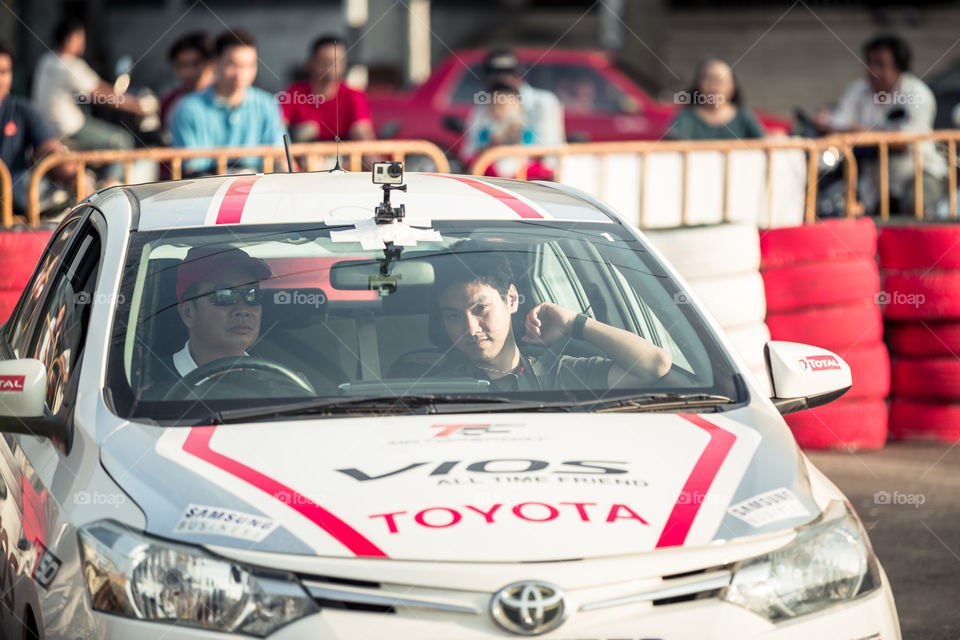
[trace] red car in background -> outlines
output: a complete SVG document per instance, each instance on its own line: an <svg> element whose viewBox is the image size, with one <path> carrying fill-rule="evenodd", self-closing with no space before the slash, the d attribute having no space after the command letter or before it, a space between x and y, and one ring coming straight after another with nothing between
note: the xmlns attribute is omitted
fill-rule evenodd
<svg viewBox="0 0 960 640"><path fill-rule="evenodd" d="M514 52L527 70L527 80L531 85L553 91L564 104L566 136L569 142L624 140L654 140L662 138L680 105L656 100L615 67L611 55L603 51L520 48ZM456 157L462 144L464 124L475 102L475 95L483 89L483 64L487 51L482 48L457 52L436 68L426 82L404 93L370 92L370 105L379 138L427 139L438 145L451 157ZM758 112L757 116L769 134L790 132L791 122L786 119Z"/></svg>

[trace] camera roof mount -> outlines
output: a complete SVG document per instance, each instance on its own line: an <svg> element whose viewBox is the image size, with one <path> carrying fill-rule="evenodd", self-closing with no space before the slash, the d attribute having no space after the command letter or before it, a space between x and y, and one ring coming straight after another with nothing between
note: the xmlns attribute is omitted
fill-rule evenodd
<svg viewBox="0 0 960 640"><path fill-rule="evenodd" d="M402 221L405 215L405 207L402 203L395 207L391 205L390 198L390 192L393 190L407 191L407 184L396 185L392 184L380 184L383 191L383 201L376 207L375 214L375 219L377 224L388 224L395 221Z"/></svg>

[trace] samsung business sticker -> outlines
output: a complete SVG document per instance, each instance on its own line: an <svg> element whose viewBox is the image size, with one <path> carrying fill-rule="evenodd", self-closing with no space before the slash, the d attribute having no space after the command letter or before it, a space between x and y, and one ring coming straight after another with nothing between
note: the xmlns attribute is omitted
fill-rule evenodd
<svg viewBox="0 0 960 640"><path fill-rule="evenodd" d="M786 488L780 488L763 493L731 506L727 511L732 515L745 521L751 525L758 528L776 522L810 515L809 511L801 502L793 492Z"/></svg>
<svg viewBox="0 0 960 640"><path fill-rule="evenodd" d="M175 528L173 533L208 534L226 536L256 542L260 542L279 525L272 519L232 510L209 506L190 504L181 517Z"/></svg>

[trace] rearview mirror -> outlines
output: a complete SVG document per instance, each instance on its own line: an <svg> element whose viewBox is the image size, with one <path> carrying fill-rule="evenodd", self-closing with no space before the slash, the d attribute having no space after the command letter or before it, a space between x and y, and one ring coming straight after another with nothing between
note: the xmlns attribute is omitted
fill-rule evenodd
<svg viewBox="0 0 960 640"><path fill-rule="evenodd" d="M343 290L372 290L383 291L385 285L391 284L394 291L398 285L432 285L435 279L433 265L428 262L417 260L398 261L390 263L387 276L380 273L382 261L371 259L369 260L349 260L334 263L330 270L330 281L333 288Z"/></svg>
<svg viewBox="0 0 960 640"><path fill-rule="evenodd" d="M837 355L825 349L798 343L778 341L770 341L765 346L765 360L773 392L772 401L782 415L823 405L841 397L852 385L850 366Z"/></svg>

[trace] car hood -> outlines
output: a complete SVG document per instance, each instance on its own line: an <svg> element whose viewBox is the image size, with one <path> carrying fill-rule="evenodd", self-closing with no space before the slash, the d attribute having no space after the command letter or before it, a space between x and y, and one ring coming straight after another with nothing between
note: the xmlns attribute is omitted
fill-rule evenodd
<svg viewBox="0 0 960 640"><path fill-rule="evenodd" d="M211 427L158 427L129 423L106 438L101 448L104 467L146 514L149 533L190 542L272 552L346 557L359 556L438 561L543 561L642 553L665 547L695 546L797 526L818 515L799 454L785 426L773 424L767 436L750 424L767 415L746 409L726 414L501 414L300 420Z"/></svg>

